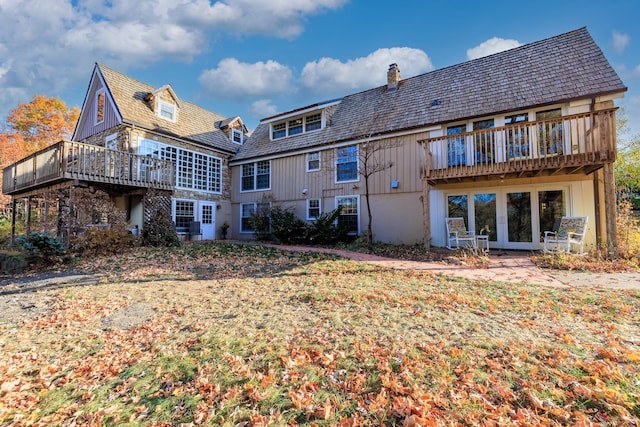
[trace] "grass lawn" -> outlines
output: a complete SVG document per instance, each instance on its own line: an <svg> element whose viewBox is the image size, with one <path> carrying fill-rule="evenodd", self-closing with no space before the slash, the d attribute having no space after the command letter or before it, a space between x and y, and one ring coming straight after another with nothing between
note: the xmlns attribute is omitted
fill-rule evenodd
<svg viewBox="0 0 640 427"><path fill-rule="evenodd" d="M0 296L0 307L15 307L0 312L0 425L119 425L162 426L191 425L230 426L296 425L340 426L519 425L640 425L640 290L570 289L482 282L440 277L427 272L395 271L318 254L286 252L258 246L206 243L171 249L141 249L76 265L76 271L101 273L99 284Z"/></svg>

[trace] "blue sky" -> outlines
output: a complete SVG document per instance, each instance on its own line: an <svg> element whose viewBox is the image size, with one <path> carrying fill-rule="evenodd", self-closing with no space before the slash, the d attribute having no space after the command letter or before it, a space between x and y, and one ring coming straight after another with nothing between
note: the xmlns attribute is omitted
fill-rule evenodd
<svg viewBox="0 0 640 427"><path fill-rule="evenodd" d="M629 90L617 106L624 107L632 135L640 133L640 2L633 0L516 2L512 1L362 0L0 0L0 116L4 121L11 109L39 94L60 98L69 106L82 105L94 62L99 62L155 87L170 84L181 98L226 116L241 116L250 129L254 129L261 118L317 102L335 98L385 84L388 64L396 62L405 78L586 26Z"/></svg>

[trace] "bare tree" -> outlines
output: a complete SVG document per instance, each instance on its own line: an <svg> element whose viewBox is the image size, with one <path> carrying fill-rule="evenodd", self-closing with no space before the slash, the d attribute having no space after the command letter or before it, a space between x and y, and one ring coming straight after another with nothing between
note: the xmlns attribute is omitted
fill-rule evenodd
<svg viewBox="0 0 640 427"><path fill-rule="evenodd" d="M364 184L364 194L366 203L368 219L367 234L367 243L371 251L373 248L373 214L371 204L371 177L392 167L394 162L387 160L384 152L396 147L399 145L398 140L376 140L376 135L369 133L365 138L364 142L359 145L358 150L358 174L363 178Z"/></svg>

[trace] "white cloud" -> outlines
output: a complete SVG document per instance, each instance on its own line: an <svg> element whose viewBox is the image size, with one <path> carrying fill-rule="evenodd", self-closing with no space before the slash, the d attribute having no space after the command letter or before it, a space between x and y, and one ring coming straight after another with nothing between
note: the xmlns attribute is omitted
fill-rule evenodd
<svg viewBox="0 0 640 427"><path fill-rule="evenodd" d="M87 74L96 61L124 71L136 67L150 67L161 61L191 61L210 48L209 40L217 31L239 35L252 34L291 38L303 32L306 17L341 8L349 0L219 0L213 2L206 0L0 0L0 94L0 117L6 117L8 111L20 102L27 102L35 93L46 93L54 96L87 79ZM260 82L246 81L250 92L261 93ZM240 91L238 79L229 79ZM268 66L259 72L268 74Z"/></svg>
<svg viewBox="0 0 640 427"><path fill-rule="evenodd" d="M470 60L486 56L521 46L521 43L516 40L510 39L505 39L494 37L483 42L477 46L467 50L467 58Z"/></svg>
<svg viewBox="0 0 640 427"><path fill-rule="evenodd" d="M261 118L267 117L275 115L278 111L277 106L269 99L262 99L264 100L259 100L252 103L249 111L254 117Z"/></svg>
<svg viewBox="0 0 640 427"><path fill-rule="evenodd" d="M281 94L291 91L292 72L290 68L271 60L266 62L242 63L233 58L228 58L219 62L217 68L203 71L198 80L207 93L215 97L230 98L240 98L252 96L261 96L269 94Z"/></svg>
<svg viewBox="0 0 640 427"><path fill-rule="evenodd" d="M630 42L630 38L628 34L618 32L614 30L612 36L613 47L617 53L622 53L629 43Z"/></svg>
<svg viewBox="0 0 640 427"><path fill-rule="evenodd" d="M344 95L357 90L380 86L386 82L386 74L389 64L397 63L403 77L411 77L432 70L433 66L427 54L421 50L405 47L379 49L365 57L358 58L344 62L331 58L325 58L305 64L300 77L300 84L307 90L329 96Z"/></svg>
<svg viewBox="0 0 640 427"><path fill-rule="evenodd" d="M185 24L233 33L250 34L262 34L286 38L292 38L302 34L304 18L342 7L349 0L231 0L217 1L212 4L209 0L183 1L175 9L173 13L179 21Z"/></svg>

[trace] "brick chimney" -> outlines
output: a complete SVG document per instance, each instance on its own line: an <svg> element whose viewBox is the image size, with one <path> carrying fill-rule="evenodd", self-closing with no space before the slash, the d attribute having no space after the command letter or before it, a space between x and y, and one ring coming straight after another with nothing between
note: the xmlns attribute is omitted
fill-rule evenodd
<svg viewBox="0 0 640 427"><path fill-rule="evenodd" d="M394 64L390 64L389 69L387 75L387 92L392 92L397 90L399 83L401 79L399 68L397 64L393 63Z"/></svg>

